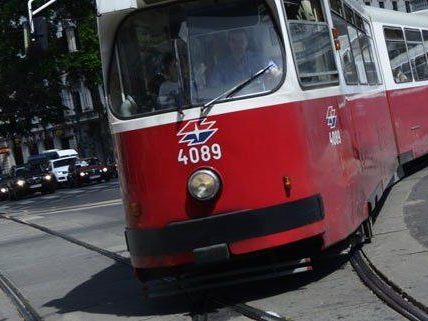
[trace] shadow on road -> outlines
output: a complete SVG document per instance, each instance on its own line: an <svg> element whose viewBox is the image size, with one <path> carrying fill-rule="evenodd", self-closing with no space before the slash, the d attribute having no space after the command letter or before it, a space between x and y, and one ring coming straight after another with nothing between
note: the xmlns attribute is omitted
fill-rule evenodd
<svg viewBox="0 0 428 321"><path fill-rule="evenodd" d="M218 298L231 304L243 303L254 300L260 299L303 288L308 284L323 278L342 267L345 263L345 259L334 259L317 271L290 276L226 287L207 292L184 294L154 299L147 299L144 294L142 285L134 277L130 268L119 263L114 264L93 276L87 281L72 289L65 297L47 302L45 306L57 308L59 314L81 311L88 313L122 316L158 316L176 314L186 314L190 315L200 310L201 305L210 312L216 312L223 307L212 304L202 304L206 296ZM220 317L221 313L215 318L224 321L228 320L233 316L229 313L223 313L224 317Z"/></svg>

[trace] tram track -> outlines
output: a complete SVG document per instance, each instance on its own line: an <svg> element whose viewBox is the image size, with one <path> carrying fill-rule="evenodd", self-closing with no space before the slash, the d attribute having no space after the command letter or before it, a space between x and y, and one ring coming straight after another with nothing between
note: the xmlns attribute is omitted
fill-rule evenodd
<svg viewBox="0 0 428 321"><path fill-rule="evenodd" d="M26 221L7 214L0 214L0 219L6 220L30 227L79 246L111 259L119 263L132 267L130 260L113 252L104 249L80 240L65 234L35 223ZM241 303L237 304L228 302L224 300L209 296L204 293L198 297L202 297L209 303L224 308L228 308L252 320L259 321L283 321L288 320L272 313ZM20 313L23 317L25 321L41 321L43 320L16 287L5 277L0 272L0 287L11 299ZM207 311L201 311L201 313L191 313L192 320L199 321L207 320ZM182 293L190 296L191 294L182 289ZM200 306L206 306L205 302L197 304ZM170 283L169 281L160 280L163 282Z"/></svg>
<svg viewBox="0 0 428 321"><path fill-rule="evenodd" d="M354 270L366 286L370 289L386 304L409 320L414 321L428 321L428 308L414 298L409 295L390 280L375 267L361 249L353 249L350 254L350 262Z"/></svg>
<svg viewBox="0 0 428 321"><path fill-rule="evenodd" d="M412 321L428 321L428 308L406 293L396 285L394 284L373 265L361 249L354 248L349 251L349 261L353 268L364 284L374 292L383 302L408 319ZM196 296L199 301L197 304L192 304L197 312L191 313L193 321L208 321L209 310L199 308L210 305L222 308L228 308L252 320L261 321L283 321L288 319L246 304L229 301L212 296L206 290L199 290L196 295L177 284L168 280L161 279L160 281L164 283L169 283L172 287L176 287L193 301ZM109 258L117 262L131 267L130 260L122 256L60 232L38 224L20 219L7 214L0 214L0 219L7 220L30 227L59 238ZM14 304L25 321L40 321L42 319L32 307L12 282L0 273L0 287L7 295Z"/></svg>
<svg viewBox="0 0 428 321"><path fill-rule="evenodd" d="M0 272L0 288L10 300L16 308L18 312L25 321L42 321L42 319L32 306L29 303L15 285L4 275Z"/></svg>

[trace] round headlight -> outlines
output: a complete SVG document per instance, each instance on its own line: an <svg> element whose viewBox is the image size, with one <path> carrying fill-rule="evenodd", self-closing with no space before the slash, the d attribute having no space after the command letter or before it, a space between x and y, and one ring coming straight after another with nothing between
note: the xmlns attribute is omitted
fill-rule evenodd
<svg viewBox="0 0 428 321"><path fill-rule="evenodd" d="M102 170L105 174L108 170L105 166Z"/></svg>
<svg viewBox="0 0 428 321"><path fill-rule="evenodd" d="M18 180L17 179L16 184L21 187L24 186L25 182L24 180Z"/></svg>
<svg viewBox="0 0 428 321"><path fill-rule="evenodd" d="M81 172L80 175L82 177L84 177L86 173L85 172Z"/></svg>
<svg viewBox="0 0 428 321"><path fill-rule="evenodd" d="M45 175L44 178L45 180L50 181L52 178L52 176L50 175Z"/></svg>
<svg viewBox="0 0 428 321"><path fill-rule="evenodd" d="M7 189L3 187L3 188L0 189L1 194L2 193L6 193L7 191Z"/></svg>
<svg viewBox="0 0 428 321"><path fill-rule="evenodd" d="M212 171L207 169L197 171L192 174L188 181L188 188L189 192L195 199L200 200L210 200L216 196L220 188L220 180L217 174Z"/></svg>

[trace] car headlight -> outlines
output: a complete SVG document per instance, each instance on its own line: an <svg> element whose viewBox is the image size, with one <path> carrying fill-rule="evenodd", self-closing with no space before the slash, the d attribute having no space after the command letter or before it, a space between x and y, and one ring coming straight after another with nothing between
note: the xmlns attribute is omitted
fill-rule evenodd
<svg viewBox="0 0 428 321"><path fill-rule="evenodd" d="M44 178L45 180L50 181L52 178L52 176L50 175L45 175Z"/></svg>
<svg viewBox="0 0 428 321"><path fill-rule="evenodd" d="M17 179L16 184L21 187L25 185L25 181L23 180L18 180Z"/></svg>
<svg viewBox="0 0 428 321"><path fill-rule="evenodd" d="M108 168L105 167L101 170L105 173L108 171Z"/></svg>
<svg viewBox="0 0 428 321"><path fill-rule="evenodd" d="M87 174L85 172L81 172L80 175L82 177L83 177Z"/></svg>
<svg viewBox="0 0 428 321"><path fill-rule="evenodd" d="M2 193L6 193L8 191L6 187L5 189L4 187L0 189L1 194Z"/></svg>
<svg viewBox="0 0 428 321"><path fill-rule="evenodd" d="M188 190L192 197L198 200L210 200L216 196L220 188L221 183L219 178L217 174L211 170L205 169L201 169L203 170L198 170L192 174L188 181Z"/></svg>

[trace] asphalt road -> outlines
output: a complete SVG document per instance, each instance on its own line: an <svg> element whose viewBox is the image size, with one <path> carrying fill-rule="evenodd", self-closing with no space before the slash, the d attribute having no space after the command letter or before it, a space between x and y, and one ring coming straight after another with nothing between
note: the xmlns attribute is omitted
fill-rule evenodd
<svg viewBox="0 0 428 321"><path fill-rule="evenodd" d="M44 320L90 321L95 320L152 320L159 321L192 320L192 311L196 311L195 296L180 296L148 300L143 295L142 287L134 277L129 266L56 236L10 220L0 220L0 272L12 281ZM226 298L232 303L244 303L270 313L295 320L402 320L403 318L377 299L360 281L347 262L335 261L326 270L230 287L211 293L217 297ZM45 227L113 252L124 257L128 257L123 235L123 209L120 199L120 191L117 181L89 186L78 189L63 189L52 195L31 197L17 202L0 202L0 211L25 221ZM250 320L228 307L208 307L206 321L233 321ZM10 313L10 305L0 292L0 321L20 320L19 316Z"/></svg>

